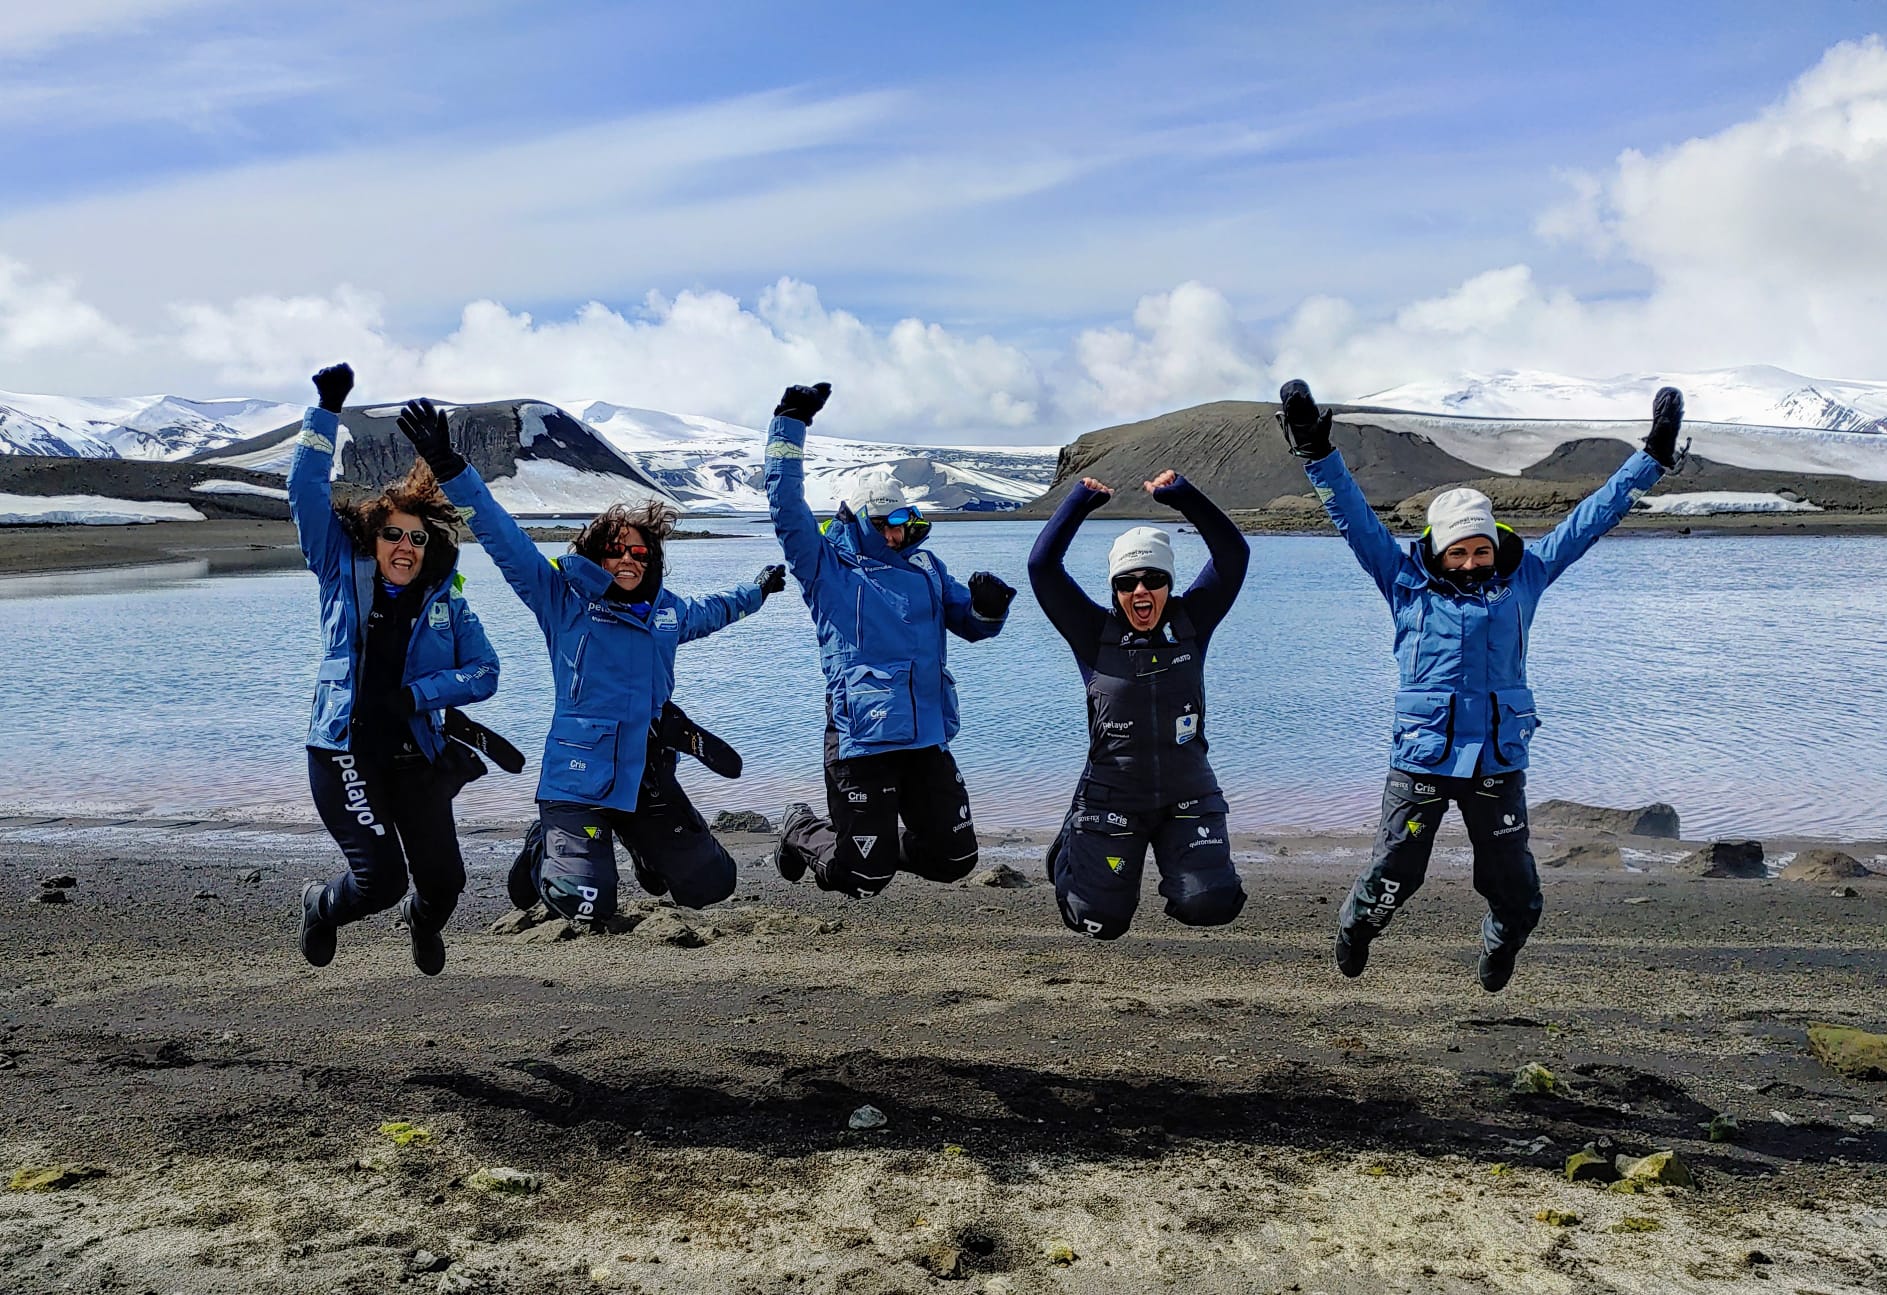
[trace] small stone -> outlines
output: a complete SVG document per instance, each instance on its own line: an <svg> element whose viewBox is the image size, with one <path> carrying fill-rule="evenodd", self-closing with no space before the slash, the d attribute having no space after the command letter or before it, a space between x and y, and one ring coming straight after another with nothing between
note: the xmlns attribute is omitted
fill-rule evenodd
<svg viewBox="0 0 1887 1295"><path fill-rule="evenodd" d="M46 1191L63 1189L84 1181L106 1175L107 1171L99 1167L68 1163L50 1166L25 1166L10 1175L9 1191Z"/></svg>
<svg viewBox="0 0 1887 1295"><path fill-rule="evenodd" d="M1757 1249L1753 1249L1746 1252L1742 1259L1744 1266L1749 1267L1767 1266L1773 1264L1773 1259L1763 1251Z"/></svg>
<svg viewBox="0 0 1887 1295"><path fill-rule="evenodd" d="M579 934L577 928L567 920L557 919L532 926L525 930L520 937L520 943L539 944L553 943L575 939Z"/></svg>
<svg viewBox="0 0 1887 1295"><path fill-rule="evenodd" d="M868 1130L884 1127L888 1122L886 1115L873 1105L865 1104L854 1110L848 1120L848 1127L853 1130Z"/></svg>
<svg viewBox="0 0 1887 1295"><path fill-rule="evenodd" d="M1851 1123L1866 1127L1872 1127L1878 1122L1873 1114L1859 1113L1852 1113L1847 1117Z"/></svg>
<svg viewBox="0 0 1887 1295"><path fill-rule="evenodd" d="M1609 1182L1619 1176L1611 1159L1598 1150L1594 1144L1589 1143L1566 1159L1564 1170L1567 1181L1590 1181Z"/></svg>
<svg viewBox="0 0 1887 1295"><path fill-rule="evenodd" d="M540 904L528 910L514 910L493 922L487 929L489 933L500 935L515 935L527 930L541 922L545 911Z"/></svg>
<svg viewBox="0 0 1887 1295"><path fill-rule="evenodd" d="M1689 1187L1694 1185L1694 1179L1688 1166L1675 1151L1658 1151L1636 1160L1621 1155L1616 1162L1619 1175L1622 1180L1672 1186Z"/></svg>
<svg viewBox="0 0 1887 1295"><path fill-rule="evenodd" d="M1662 1230L1663 1225L1658 1219L1642 1216L1626 1216L1607 1230L1616 1233L1647 1233Z"/></svg>
<svg viewBox="0 0 1887 1295"><path fill-rule="evenodd" d="M1826 1066L1849 1078L1856 1079L1887 1079L1887 1035L1875 1034L1855 1028L1822 1023L1811 1023L1807 1031L1807 1039L1811 1053Z"/></svg>
<svg viewBox="0 0 1887 1295"><path fill-rule="evenodd" d="M1699 849L1679 863L1678 869L1682 872L1707 878L1761 879L1767 876L1762 843L1754 840L1715 841Z"/></svg>
<svg viewBox="0 0 1887 1295"><path fill-rule="evenodd" d="M948 1245L937 1245L919 1257L918 1263L935 1277L945 1280L955 1280L964 1277L964 1253L960 1248Z"/></svg>
<svg viewBox="0 0 1887 1295"><path fill-rule="evenodd" d="M1056 1237L1044 1243L1042 1253L1047 1262L1052 1265L1063 1266L1072 1265L1078 1257L1068 1242Z"/></svg>
<svg viewBox="0 0 1887 1295"><path fill-rule="evenodd" d="M699 948L708 942L696 929L669 912L656 912L636 927L633 933L639 937L672 947L683 948Z"/></svg>
<svg viewBox="0 0 1887 1295"><path fill-rule="evenodd" d="M38 902L46 904L63 904L69 902L68 891L61 889L50 889L40 891L35 897Z"/></svg>
<svg viewBox="0 0 1887 1295"><path fill-rule="evenodd" d="M543 1185L538 1176L508 1167L492 1167L475 1171L465 1179L465 1184L472 1189L490 1194L512 1194L519 1195L537 1193Z"/></svg>
<svg viewBox="0 0 1887 1295"><path fill-rule="evenodd" d="M1025 874L1006 864L1001 864L977 874L974 880L979 885L992 888L1011 889L1028 888L1032 884Z"/></svg>
<svg viewBox="0 0 1887 1295"><path fill-rule="evenodd" d="M409 1270L416 1273L428 1273L442 1271L450 1265L450 1258L436 1255L429 1250L423 1248L416 1251L409 1261Z"/></svg>
<svg viewBox="0 0 1887 1295"><path fill-rule="evenodd" d="M1831 896L1841 898L1850 899L1859 897L1859 893L1853 886L1840 886L1831 891Z"/></svg>
<svg viewBox="0 0 1887 1295"><path fill-rule="evenodd" d="M437 1288L445 1295L462 1295L479 1289L479 1282L473 1274L455 1265L441 1273Z"/></svg>
<svg viewBox="0 0 1887 1295"><path fill-rule="evenodd" d="M1650 899L1646 896L1636 896L1624 899L1622 902L1628 905L1640 905L1649 903Z"/></svg>
<svg viewBox="0 0 1887 1295"><path fill-rule="evenodd" d="M1713 1143L1731 1143L1737 1140L1740 1130L1737 1120L1733 1115L1726 1112L1714 1116L1708 1125L1708 1140Z"/></svg>
<svg viewBox="0 0 1887 1295"><path fill-rule="evenodd" d="M1546 1208L1536 1212L1535 1216L1536 1220L1555 1227L1568 1227L1578 1225L1581 1221L1581 1216L1574 1212Z"/></svg>
<svg viewBox="0 0 1887 1295"><path fill-rule="evenodd" d="M1532 1095L1551 1095L1563 1097L1571 1097L1570 1088L1546 1066L1537 1062L1528 1062L1516 1069L1510 1089L1516 1093Z"/></svg>
<svg viewBox="0 0 1887 1295"><path fill-rule="evenodd" d="M760 834L769 834L775 831L774 825L765 815L751 811L721 811L710 825L713 832Z"/></svg>
<svg viewBox="0 0 1887 1295"><path fill-rule="evenodd" d="M245 884L260 884L263 875L261 869L252 869L239 875L238 882Z"/></svg>
<svg viewBox="0 0 1887 1295"><path fill-rule="evenodd" d="M196 892L193 896L193 900L200 901L220 901L220 896L215 892L208 890L203 890Z"/></svg>
<svg viewBox="0 0 1887 1295"><path fill-rule="evenodd" d="M76 878L68 874L60 874L40 879L40 886L45 889L70 889L76 886Z"/></svg>
<svg viewBox="0 0 1887 1295"><path fill-rule="evenodd" d="M1540 859L1540 866L1557 868L1568 867L1576 869L1605 870L1617 870L1623 867L1622 854L1618 844L1607 842L1579 842Z"/></svg>

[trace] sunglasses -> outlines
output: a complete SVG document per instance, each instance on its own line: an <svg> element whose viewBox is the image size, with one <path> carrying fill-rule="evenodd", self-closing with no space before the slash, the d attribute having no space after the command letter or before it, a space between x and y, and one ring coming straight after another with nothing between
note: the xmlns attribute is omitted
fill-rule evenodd
<svg viewBox="0 0 1887 1295"><path fill-rule="evenodd" d="M874 519L875 524L880 528L895 526L905 526L923 519L921 512L917 507L911 506L896 509L884 517Z"/></svg>
<svg viewBox="0 0 1887 1295"><path fill-rule="evenodd" d="M632 545L613 545L601 549L601 558L608 560L619 560L626 557L637 562L646 564L652 551L649 546L638 544Z"/></svg>
<svg viewBox="0 0 1887 1295"><path fill-rule="evenodd" d="M1168 588L1171 583L1171 575L1167 572L1155 570L1128 572L1112 577L1110 582L1113 590L1118 593L1131 593L1143 585L1149 592Z"/></svg>
<svg viewBox="0 0 1887 1295"><path fill-rule="evenodd" d="M429 532L422 528L409 531L394 525L385 525L378 532L378 538L396 546L402 538L407 538L414 549L423 549L428 544L430 537Z"/></svg>

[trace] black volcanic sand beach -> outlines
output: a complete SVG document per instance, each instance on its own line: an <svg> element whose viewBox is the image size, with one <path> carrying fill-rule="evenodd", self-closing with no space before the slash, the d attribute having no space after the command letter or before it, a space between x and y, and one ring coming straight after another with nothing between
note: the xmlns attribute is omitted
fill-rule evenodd
<svg viewBox="0 0 1887 1295"><path fill-rule="evenodd" d="M10 1292L602 1291L882 1292L905 1291L1882 1291L1887 1282L1887 1084L1840 1077L1806 1051L1810 1021L1887 1026L1887 883L1701 879L1677 871L1678 843L1632 841L1626 869L1546 869L1547 920L1505 995L1481 992L1471 970L1478 910L1460 837L1444 834L1429 885L1354 983L1330 966L1332 915L1367 842L1343 836L1236 841L1251 903L1232 928L1193 932L1165 920L1151 892L1129 937L1103 946L1064 931L1039 876L1040 839L986 831L986 863L1009 862L1035 882L1021 889L899 881L869 904L784 885L765 863L766 836L728 837L743 872L738 899L703 913L632 902L632 932L576 935L553 923L495 934L515 825L467 831L472 884L452 927L446 974L421 978L390 915L346 929L332 967L309 969L293 947L300 884L336 861L326 835L307 825L0 819L0 1116L6 1172L73 1166L56 1189L0 1193L0 1277ZM1612 1153L1679 1152L1697 1183L1632 1195L1563 1179L1564 1159L1589 1141ZM1515 1068L1537 1060L1569 1086L1565 1096L1516 1095ZM1721 1111L1740 1121L1737 1141L1711 1143L1704 1127ZM491 1169L518 1171L518 1192L480 1190ZM885 1115L881 1129L847 1127L867 1103ZM1880 867L1878 842L1848 850Z"/></svg>

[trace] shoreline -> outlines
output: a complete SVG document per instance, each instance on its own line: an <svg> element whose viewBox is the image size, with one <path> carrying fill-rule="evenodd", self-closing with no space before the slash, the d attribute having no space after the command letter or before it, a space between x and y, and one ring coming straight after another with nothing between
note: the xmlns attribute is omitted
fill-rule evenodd
<svg viewBox="0 0 1887 1295"><path fill-rule="evenodd" d="M298 568L302 563L291 522L263 520L213 520L201 522L164 522L119 526L0 526L0 577L78 570L144 566L186 561L207 563L204 574L215 575ZM1887 535L1887 514L1742 514L1694 517L1628 516L1611 534L1629 536L1817 538L1873 537ZM1234 511L1232 517L1247 534L1330 537L1335 534L1326 521L1297 515ZM935 513L936 522L1010 521L1043 524L1048 514L1009 512ZM1508 520L1529 536L1549 530L1559 518L1522 516ZM1172 513L1127 509L1109 516L1121 521L1172 521ZM677 541L740 538L708 530L676 533ZM542 528L542 538L551 541L570 539L576 531L566 528ZM700 518L702 525L712 526L713 516Z"/></svg>

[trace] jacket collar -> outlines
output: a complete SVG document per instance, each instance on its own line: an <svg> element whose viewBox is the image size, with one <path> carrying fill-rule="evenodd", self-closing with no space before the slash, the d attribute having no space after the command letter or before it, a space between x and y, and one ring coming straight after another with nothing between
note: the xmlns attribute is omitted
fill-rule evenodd
<svg viewBox="0 0 1887 1295"><path fill-rule="evenodd" d="M1407 584L1435 587L1460 596L1472 596L1475 591L1456 582L1452 574L1441 567L1439 555L1433 553L1428 540L1429 531L1425 528L1421 535L1411 542L1408 552L1420 571L1407 573ZM1524 542L1515 530L1502 523L1496 523L1497 529L1495 568L1496 582L1505 582L1517 571L1524 553Z"/></svg>

